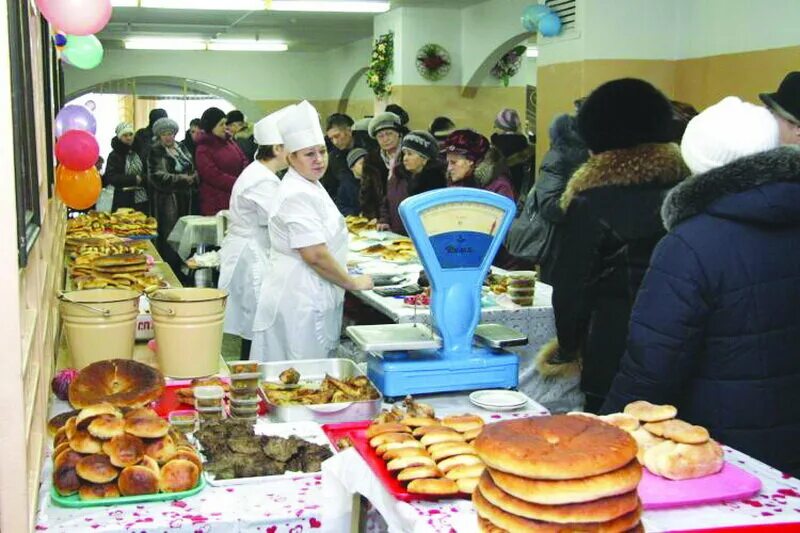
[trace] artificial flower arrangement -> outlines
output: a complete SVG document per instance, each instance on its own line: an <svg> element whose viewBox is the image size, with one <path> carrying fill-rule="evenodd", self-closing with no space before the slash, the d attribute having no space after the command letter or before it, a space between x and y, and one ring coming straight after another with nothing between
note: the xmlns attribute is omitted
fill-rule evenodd
<svg viewBox="0 0 800 533"><path fill-rule="evenodd" d="M388 79L388 75L391 71L393 66L394 40L394 35L391 31L378 37L375 42L371 56L370 64L366 74L367 78L367 84L379 98L383 98L387 96L391 93L391 85Z"/></svg>

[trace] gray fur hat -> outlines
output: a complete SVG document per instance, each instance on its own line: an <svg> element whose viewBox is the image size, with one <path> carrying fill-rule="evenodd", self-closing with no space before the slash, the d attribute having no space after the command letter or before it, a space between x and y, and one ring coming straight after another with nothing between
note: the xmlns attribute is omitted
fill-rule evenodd
<svg viewBox="0 0 800 533"><path fill-rule="evenodd" d="M179 127L176 121L168 117L164 117L159 119L154 123L152 128L154 137L158 138L164 133L171 132L176 135L179 130Z"/></svg>
<svg viewBox="0 0 800 533"><path fill-rule="evenodd" d="M378 132L387 129L392 129L401 134L402 129L401 120L396 114L389 112L383 112L372 118L368 127L368 132L371 138L375 138Z"/></svg>

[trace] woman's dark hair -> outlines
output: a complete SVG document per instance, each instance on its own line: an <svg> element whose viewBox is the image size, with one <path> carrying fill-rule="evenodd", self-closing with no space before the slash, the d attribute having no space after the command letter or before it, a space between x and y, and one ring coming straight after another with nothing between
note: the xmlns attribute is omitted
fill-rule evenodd
<svg viewBox="0 0 800 533"><path fill-rule="evenodd" d="M269 160L275 158L276 156L273 145L260 145L257 150L255 154L255 159L263 161L264 160Z"/></svg>

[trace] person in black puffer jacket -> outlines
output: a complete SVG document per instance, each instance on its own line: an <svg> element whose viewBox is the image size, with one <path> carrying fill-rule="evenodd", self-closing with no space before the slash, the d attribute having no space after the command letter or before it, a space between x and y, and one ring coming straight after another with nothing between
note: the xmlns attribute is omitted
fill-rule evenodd
<svg viewBox="0 0 800 533"><path fill-rule="evenodd" d="M595 89L580 107L577 118L579 131L593 155L572 176L560 200L565 216L554 237L554 262L551 274L557 342L548 343L541 351L537 360L540 373L545 376L555 374L547 366L580 367L581 388L586 396L586 410L594 412L601 407L625 349L630 313L653 249L665 233L659 214L660 207L667 192L689 174L677 145L670 143L672 110L669 102L659 90L643 80L628 78L608 82ZM573 359L576 364L561 364Z"/></svg>
<svg viewBox="0 0 800 533"><path fill-rule="evenodd" d="M148 196L146 191L147 181L147 172L146 165L139 156L139 140L135 138L132 124L123 121L116 127L115 136L111 141L112 151L108 157L105 172L102 179L104 186L114 186L114 192L111 210L122 208L132 208L145 213L149 213L148 202Z"/></svg>
<svg viewBox="0 0 800 533"><path fill-rule="evenodd" d="M627 350L602 410L607 413L620 410L630 401L643 399L677 406L680 418L707 427L713 438L795 476L800 476L800 410L800 312L800 149L789 147L770 149L779 145L778 125L767 109L729 97L704 111L689 123L682 141L682 154L695 175L676 187L665 200L661 213L669 234L658 244L632 313Z"/></svg>

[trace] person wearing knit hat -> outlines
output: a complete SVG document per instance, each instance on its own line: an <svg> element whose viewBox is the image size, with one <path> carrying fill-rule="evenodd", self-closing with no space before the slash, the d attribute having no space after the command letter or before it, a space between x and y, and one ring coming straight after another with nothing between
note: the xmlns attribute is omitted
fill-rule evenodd
<svg viewBox="0 0 800 533"><path fill-rule="evenodd" d="M447 176L448 186L458 186L479 188L505 196L514 201L516 200L514 190L509 178L507 166L501 153L491 145L486 137L471 129L463 129L455 131L446 138L443 144L443 151L446 155L447 165Z"/></svg>
<svg viewBox="0 0 800 533"><path fill-rule="evenodd" d="M348 152L346 159L348 167L352 170L355 166L360 160L368 155L367 151L361 148L354 148ZM356 173L356 177L360 179L361 175Z"/></svg>
<svg viewBox="0 0 800 533"><path fill-rule="evenodd" d="M253 136L253 132L244 115L240 110L232 110L226 116L226 121L225 126L228 132L239 146L242 151L249 160L253 161L258 146Z"/></svg>
<svg viewBox="0 0 800 533"><path fill-rule="evenodd" d="M111 141L112 150L109 156L103 176L103 187L113 187L112 211L122 207L132 208L146 213L149 212L147 192L145 188L146 184L146 168L139 155L138 142L135 137L133 125L128 122L120 122L115 129L115 136Z"/></svg>
<svg viewBox="0 0 800 533"><path fill-rule="evenodd" d="M532 183L533 173L530 168L534 158L534 148L529 142L527 137L520 132L521 124L519 115L515 109L506 108L499 112L496 117L494 123L496 131L491 137L491 142L503 155L509 168L510 178L516 194L521 197L525 197Z"/></svg>
<svg viewBox="0 0 800 533"><path fill-rule="evenodd" d="M781 143L785 145L800 145L800 71L795 71L787 74L782 81L777 91L773 93L762 93L758 96L772 112L778 120L780 131Z"/></svg>
<svg viewBox="0 0 800 533"><path fill-rule="evenodd" d="M232 189L228 219L228 230L220 250L220 272L218 287L228 293L223 332L241 337L242 341L240 354L243 359L249 358L256 310L263 280L269 271L268 254L270 245L269 232L269 220L273 213L272 205L280 184L277 173L287 168L286 154L278 126L279 120L291 110L292 105L271 113L254 125L254 135L259 145L255 161L249 164L238 177Z"/></svg>
<svg viewBox="0 0 800 533"><path fill-rule="evenodd" d="M271 206L269 276L264 277L253 324L253 341L249 358L270 361L325 358L338 346L342 322L344 290L371 290L373 281L367 276L349 276L346 266L348 247L348 231L343 217L320 182L327 165L326 144L316 109L306 100L289 109L278 121L278 128L288 157L289 169L280 184Z"/></svg>
<svg viewBox="0 0 800 533"><path fill-rule="evenodd" d="M386 106L385 111L393 113L398 117L400 121L400 125L404 127L407 126L410 119L408 113L400 105L396 104L390 104Z"/></svg>
<svg viewBox="0 0 800 533"><path fill-rule="evenodd" d="M429 132L438 140L441 149L444 140L455 130L455 124L451 119L445 116L438 116L434 118L429 127Z"/></svg>
<svg viewBox="0 0 800 533"><path fill-rule="evenodd" d="M554 235L552 246L557 251L549 267L558 339L545 345L536 358L539 371L546 375L579 373L588 411L596 412L603 403L624 350L631 310L654 247L665 232L658 211L666 193L691 173L683 162L678 146L669 142L672 135L672 106L660 91L644 80L628 78L610 81L594 89L580 106L577 115L578 130L593 155L573 173L558 202L564 214L563 221Z"/></svg>
<svg viewBox="0 0 800 533"><path fill-rule="evenodd" d="M146 162L148 158L148 153L154 141L154 137L152 128L156 121L161 118L167 117L167 113L164 109L158 108L154 108L149 113L147 126L136 131L135 138L138 152L142 161Z"/></svg>
<svg viewBox="0 0 800 533"><path fill-rule="evenodd" d="M368 130L370 137L377 140L380 148L380 154L386 167L391 175L397 159L400 153L400 144L404 130L399 118L396 114L389 112L384 112L375 116L370 122Z"/></svg>
<svg viewBox="0 0 800 533"><path fill-rule="evenodd" d="M521 125L520 117L517 111L509 108L505 108L498 113L495 119L494 124L495 128L502 132L515 133L519 132Z"/></svg>
<svg viewBox="0 0 800 533"><path fill-rule="evenodd" d="M793 476L800 476L800 462L795 439L800 436L800 411L788 407L800 392L800 359L797 355L797 333L800 329L800 316L797 312L800 279L800 151L795 146L780 147L779 126L771 112L730 96L703 111L689 122L681 144L688 165L697 173L671 190L663 203L661 214L668 233L657 245L633 309L627 349L602 411L612 413L634 399L681 406L681 417L689 423L703 425L721 442Z"/></svg>
<svg viewBox="0 0 800 533"><path fill-rule="evenodd" d="M170 118L164 117L156 121L152 128L154 137L158 139L165 133L171 133L173 136L176 135L179 129L177 122Z"/></svg>
<svg viewBox="0 0 800 533"><path fill-rule="evenodd" d="M392 177L388 180L386 194L382 204L378 226L378 230L388 230L405 236L406 230L398 211L400 203L409 197L427 191L446 187L445 168L439 157L438 142L428 131L418 130L409 133L403 137L401 147L402 159L395 167Z"/></svg>
<svg viewBox="0 0 800 533"><path fill-rule="evenodd" d="M197 140L196 161L200 182L199 194L201 215L214 216L220 211L229 209L230 195L237 178L250 163L249 159L242 151L226 130L226 115L220 108L210 107L201 115L200 124L202 131Z"/></svg>

